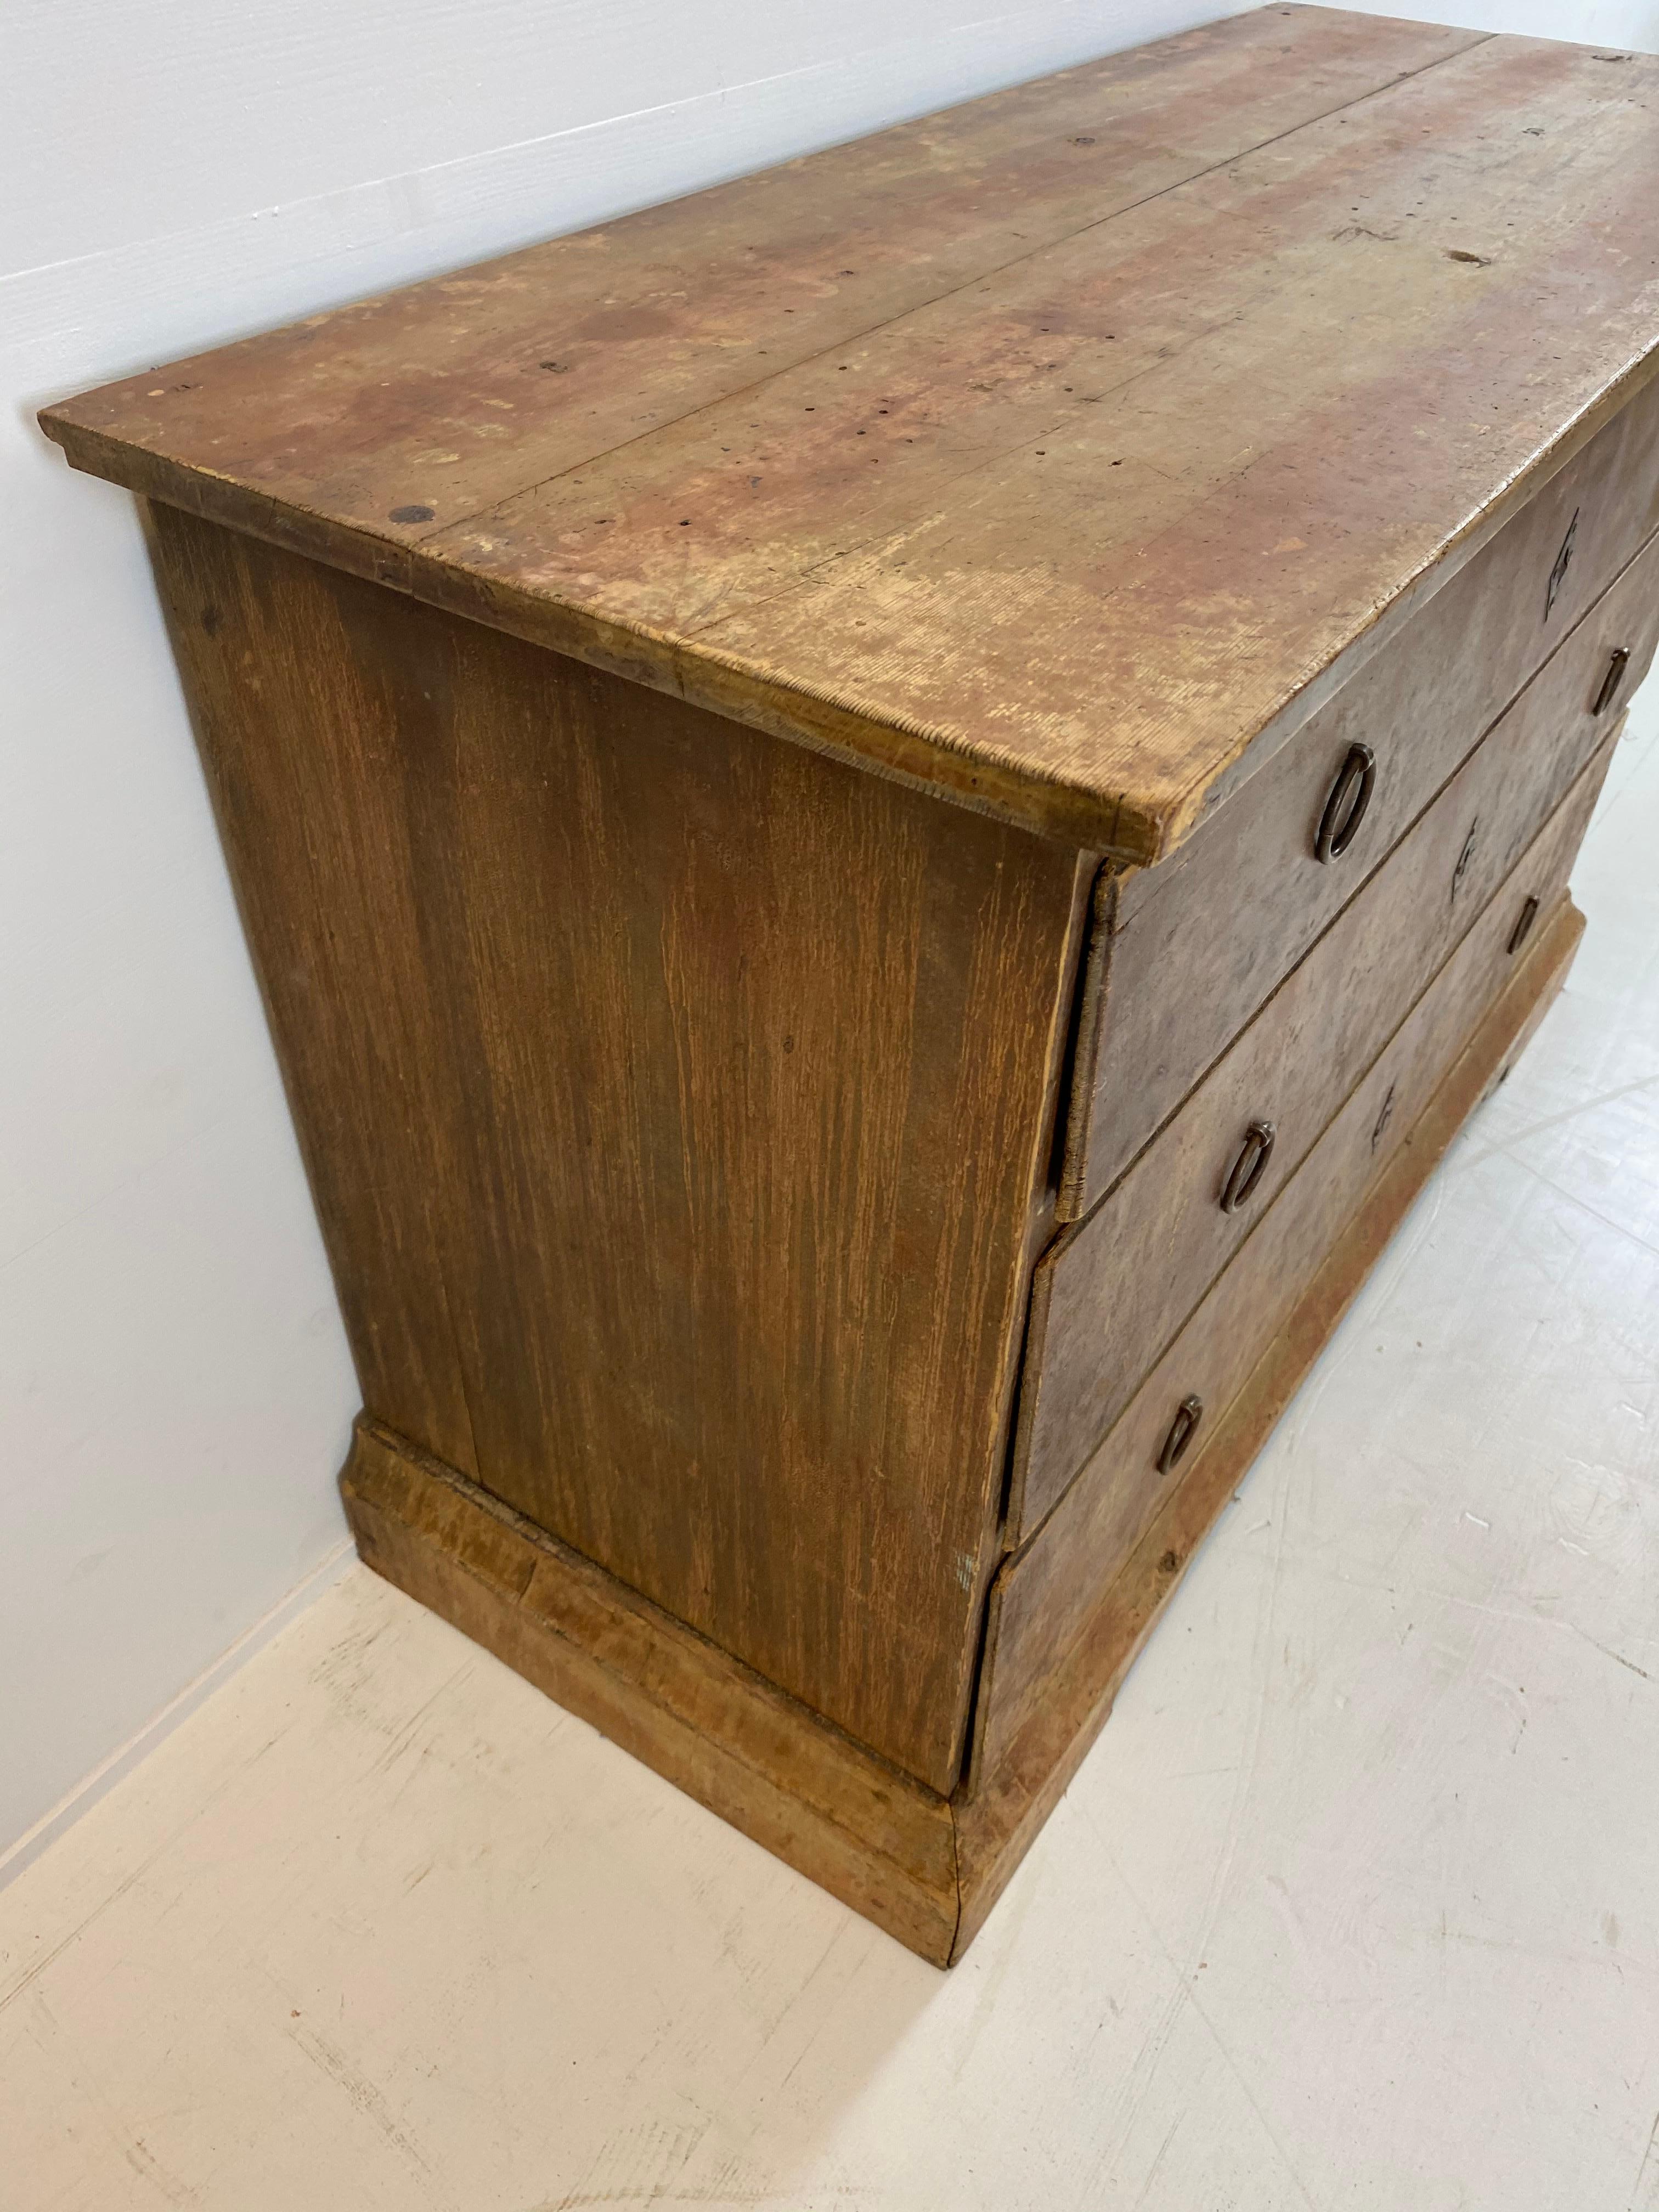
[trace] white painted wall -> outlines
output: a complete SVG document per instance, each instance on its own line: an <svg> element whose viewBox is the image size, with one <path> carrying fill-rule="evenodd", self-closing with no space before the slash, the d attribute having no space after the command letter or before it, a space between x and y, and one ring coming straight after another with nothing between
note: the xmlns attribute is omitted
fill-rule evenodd
<svg viewBox="0 0 1659 2212"><path fill-rule="evenodd" d="M45 400L315 309L669 196L963 97L1231 11L1214 0L1028 0L989 17L956 0L9 0L0 42L0 1843L52 1833L77 1790L343 1543L333 1481L356 1396L329 1280L128 500L71 472L32 423ZM1461 0L1449 14L1425 15L1659 48L1659 0Z"/></svg>
<svg viewBox="0 0 1659 2212"><path fill-rule="evenodd" d="M1659 53L1659 0L1402 0L1399 6L1367 6L1362 12L1408 17L1418 21ZM1324 0L1324 4L1351 5L1352 0Z"/></svg>

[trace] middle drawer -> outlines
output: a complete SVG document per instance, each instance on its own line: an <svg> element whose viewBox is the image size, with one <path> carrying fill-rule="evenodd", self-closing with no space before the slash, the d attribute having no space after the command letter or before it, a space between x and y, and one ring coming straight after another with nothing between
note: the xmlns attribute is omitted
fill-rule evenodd
<svg viewBox="0 0 1659 2212"><path fill-rule="evenodd" d="M1533 688L1515 703L1363 890L1305 956L1161 1132L1083 1220L1061 1231L1036 1268L1014 1453L1008 1541L1040 1522L1268 1204L1306 1156L1372 1060L1463 937L1605 736L1608 721L1562 710L1552 687Z"/></svg>

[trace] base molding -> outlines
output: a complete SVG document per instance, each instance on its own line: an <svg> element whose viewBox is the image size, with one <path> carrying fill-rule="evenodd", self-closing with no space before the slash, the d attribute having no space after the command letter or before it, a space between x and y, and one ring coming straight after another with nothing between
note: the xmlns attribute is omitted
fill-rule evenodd
<svg viewBox="0 0 1659 2212"><path fill-rule="evenodd" d="M359 1416L340 1487L362 1560L659 1773L934 1965L960 1958L1103 1728L1117 1688L1197 1548L1464 1121L1517 1054L1564 981L1584 925L1569 902L1482 1021L1177 1489L1170 1496L1060 1667L1041 1705L985 1772L973 1772L948 1800L905 1775L459 1474L367 1414Z"/></svg>
<svg viewBox="0 0 1659 2212"><path fill-rule="evenodd" d="M943 1966L953 1954L958 1916L955 1829L949 1802L899 1771L464 1476L367 1415L359 1416L340 1486L363 1562L460 1629L571 1711L924 1957Z"/></svg>

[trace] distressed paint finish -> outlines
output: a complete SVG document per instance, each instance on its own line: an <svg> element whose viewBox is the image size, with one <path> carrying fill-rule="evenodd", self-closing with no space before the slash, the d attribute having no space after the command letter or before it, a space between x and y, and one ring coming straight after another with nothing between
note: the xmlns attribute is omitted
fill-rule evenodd
<svg viewBox="0 0 1659 2212"><path fill-rule="evenodd" d="M1437 584L1648 374L1659 321L1659 63L1310 10L1269 9L737 185L70 403L45 418L76 462L793 737L846 752L1061 836L1145 860L1174 842L1380 641L1437 560Z"/></svg>

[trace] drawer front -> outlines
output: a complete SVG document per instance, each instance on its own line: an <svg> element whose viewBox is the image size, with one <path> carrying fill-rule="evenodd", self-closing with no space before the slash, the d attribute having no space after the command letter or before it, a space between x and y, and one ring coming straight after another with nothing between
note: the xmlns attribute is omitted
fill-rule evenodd
<svg viewBox="0 0 1659 2212"><path fill-rule="evenodd" d="M1601 756L1363 1080L1297 1176L1281 1194L1139 1390L1043 1527L1000 1571L988 1683L990 1723L1000 1741L1014 1730L1084 1627L1170 1491L1197 1465L1206 1441L1399 1143L1406 1138L1484 1014L1528 956L1553 960L1551 919L1565 911L1565 884L1606 763ZM1200 1408L1179 1462L1160 1465L1184 1403ZM1540 902L1523 947L1508 951L1528 897Z"/></svg>
<svg viewBox="0 0 1659 2212"><path fill-rule="evenodd" d="M1061 1179L1060 1218L1078 1218L1120 1172L1395 842L1501 711L1553 653L1557 688L1574 707L1589 708L1616 647L1630 650L1618 704L1636 689L1659 631L1659 578L1652 553L1595 604L1659 524L1659 383L1623 411L1163 866L1103 878ZM1326 804L1356 744L1371 750L1376 769L1364 815L1346 848L1322 863L1314 849ZM1571 547L1552 603L1550 584L1571 530Z"/></svg>
<svg viewBox="0 0 1659 2212"><path fill-rule="evenodd" d="M1170 1123L1085 1221L1064 1233L1036 1270L1010 1506L1011 1541L1040 1523L1224 1266L1243 1244L1422 993L1559 806L1583 824L1601 769L1586 768L1577 722L1540 719L1524 698L1506 715L1397 849L1216 1065ZM1607 757L1607 734L1597 725L1594 763Z"/></svg>

